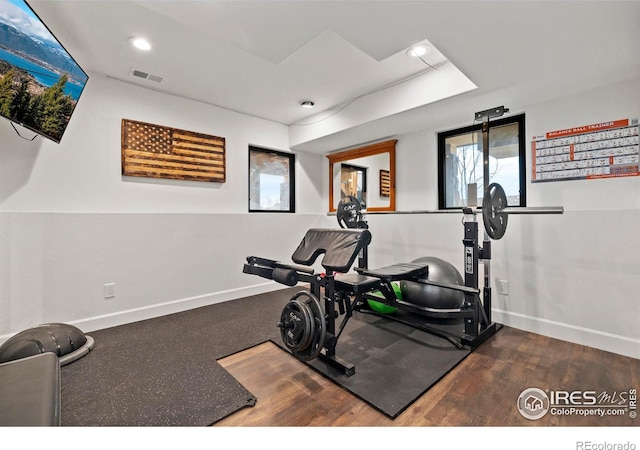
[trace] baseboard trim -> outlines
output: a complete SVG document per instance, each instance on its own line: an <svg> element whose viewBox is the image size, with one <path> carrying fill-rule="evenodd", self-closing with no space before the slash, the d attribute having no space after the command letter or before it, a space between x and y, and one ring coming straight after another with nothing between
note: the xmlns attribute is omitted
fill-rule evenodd
<svg viewBox="0 0 640 450"><path fill-rule="evenodd" d="M640 340L624 336L587 328L530 316L524 314L495 309L492 309L493 321L518 329L598 349L634 358L640 360Z"/></svg>
<svg viewBox="0 0 640 450"><path fill-rule="evenodd" d="M273 282L268 282L255 285L212 293L146 306L78 320L66 322L77 327L86 333L97 330L162 316L223 302L283 289L283 285ZM0 335L0 345L11 337L17 333Z"/></svg>
<svg viewBox="0 0 640 450"><path fill-rule="evenodd" d="M519 313L493 309L493 321L508 326L530 332L634 358L640 360L640 340L623 336L546 319L538 318ZM283 289L283 285L273 282L268 282L250 286L196 296L172 301L68 322L86 332L117 326L223 302ZM18 332L0 336L0 345L11 337Z"/></svg>

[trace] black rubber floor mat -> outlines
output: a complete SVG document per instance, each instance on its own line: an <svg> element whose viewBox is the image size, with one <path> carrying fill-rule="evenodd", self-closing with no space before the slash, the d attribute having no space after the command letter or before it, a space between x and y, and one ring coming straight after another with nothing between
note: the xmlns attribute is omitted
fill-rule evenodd
<svg viewBox="0 0 640 450"><path fill-rule="evenodd" d="M95 339L95 347L89 354L62 368L61 385L61 426L201 426L210 425L244 407L254 405L257 399L220 365L216 360L269 340L279 335L277 324L282 309L296 289L286 289L213 305L142 321L87 333Z"/></svg>
<svg viewBox="0 0 640 450"><path fill-rule="evenodd" d="M348 323L339 339L336 349L336 355L347 362L355 365L355 375L347 376L318 358L307 362L309 366L391 418L395 418L465 358L471 352L466 349L460 349L445 339L384 317L360 313L355 313ZM449 324L440 328L451 331L460 327ZM282 340L276 339L272 341L285 350Z"/></svg>

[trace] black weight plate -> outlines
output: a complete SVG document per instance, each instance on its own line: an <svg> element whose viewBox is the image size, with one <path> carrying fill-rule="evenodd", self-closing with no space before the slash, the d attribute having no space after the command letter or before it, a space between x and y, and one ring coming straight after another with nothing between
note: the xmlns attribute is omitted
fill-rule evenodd
<svg viewBox="0 0 640 450"><path fill-rule="evenodd" d="M326 335L326 323L324 313L320 301L311 293L306 291L302 291L294 295L293 299L300 299L312 311L312 320L314 324L312 328L312 332L309 345L304 349L291 352L295 357L303 361L308 361L317 357L324 346Z"/></svg>
<svg viewBox="0 0 640 450"><path fill-rule="evenodd" d="M507 206L507 200L505 192L501 185L497 183L491 183L484 195L482 207L483 220L486 232L492 239L497 240L502 238L506 231L508 218L508 214L503 211Z"/></svg>
<svg viewBox="0 0 640 450"><path fill-rule="evenodd" d="M314 325L311 309L303 302L292 298L285 306L281 314L281 336L286 347L293 351L297 351L305 349L310 343Z"/></svg>
<svg viewBox="0 0 640 450"><path fill-rule="evenodd" d="M360 201L356 197L348 195L341 199L338 205L336 214L338 222L341 228L357 228L359 222L361 217L361 212L362 206Z"/></svg>

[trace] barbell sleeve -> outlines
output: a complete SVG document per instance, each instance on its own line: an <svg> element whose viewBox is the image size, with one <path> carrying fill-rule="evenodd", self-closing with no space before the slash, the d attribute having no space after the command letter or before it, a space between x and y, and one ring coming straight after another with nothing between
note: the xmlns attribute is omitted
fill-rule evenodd
<svg viewBox="0 0 640 450"><path fill-rule="evenodd" d="M549 207L505 207L502 211L510 215L513 214L563 214L565 209L561 206L551 206Z"/></svg>

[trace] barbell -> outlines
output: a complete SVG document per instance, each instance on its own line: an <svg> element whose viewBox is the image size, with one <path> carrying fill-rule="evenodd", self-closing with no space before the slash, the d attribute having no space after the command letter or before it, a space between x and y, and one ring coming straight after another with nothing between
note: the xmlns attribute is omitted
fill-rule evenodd
<svg viewBox="0 0 640 450"><path fill-rule="evenodd" d="M508 216L512 214L563 214L564 208L560 206L550 207L508 207L506 195L504 190L500 184L496 183L491 183L488 187L483 199L482 210L483 222L487 233L489 237L495 240L501 239L504 235L506 231L508 220Z"/></svg>
<svg viewBox="0 0 640 450"><path fill-rule="evenodd" d="M491 239L498 240L502 238L506 231L509 215L516 214L563 214L564 208L560 206L542 207L507 207L507 198L504 190L500 184L491 182L484 197L481 210L486 233ZM355 228L357 223L362 221L363 211L361 203L353 197L349 196L344 198L338 206L336 215L340 226L344 228L343 223L349 228ZM459 210L418 210L414 211L372 211L367 214L426 214L459 213ZM477 212L477 208L471 212Z"/></svg>

